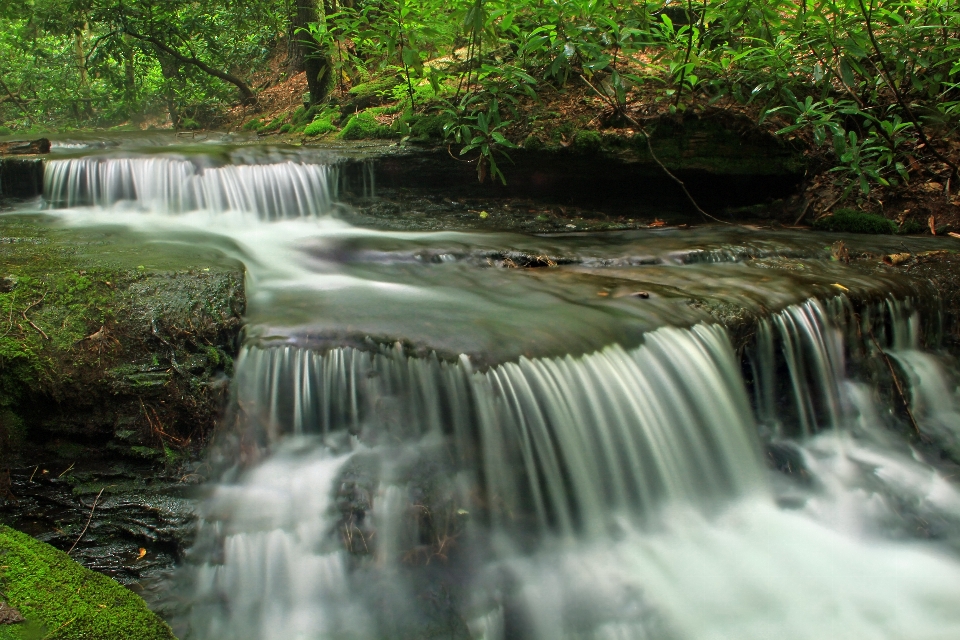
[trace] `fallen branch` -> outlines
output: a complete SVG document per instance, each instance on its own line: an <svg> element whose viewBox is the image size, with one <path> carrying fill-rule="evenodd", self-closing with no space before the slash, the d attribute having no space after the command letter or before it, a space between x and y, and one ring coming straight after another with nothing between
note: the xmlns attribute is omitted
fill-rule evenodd
<svg viewBox="0 0 960 640"><path fill-rule="evenodd" d="M31 304L25 309L21 312L23 317L26 322L38 332L46 340L50 340L46 333L31 320L28 318L27 313L30 309L39 304L43 301L46 295L46 291L38 300Z"/></svg>
<svg viewBox="0 0 960 640"><path fill-rule="evenodd" d="M892 362L889 357L880 346L870 328L868 335L879 353L885 362L891 374L896 389L912 426L918 435L922 435L917 422L912 412L898 376Z"/></svg>
<svg viewBox="0 0 960 640"><path fill-rule="evenodd" d="M89 515L86 523L80 535L79 536L67 552L68 555L70 555L76 546L85 534L88 528L94 514L96 507L101 496L103 492L104 488L101 488L94 502Z"/></svg>

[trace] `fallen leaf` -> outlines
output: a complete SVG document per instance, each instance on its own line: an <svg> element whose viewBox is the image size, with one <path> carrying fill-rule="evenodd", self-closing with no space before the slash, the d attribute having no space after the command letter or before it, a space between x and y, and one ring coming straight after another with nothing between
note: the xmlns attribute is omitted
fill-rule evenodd
<svg viewBox="0 0 960 640"><path fill-rule="evenodd" d="M947 235L951 237L958 238L960 238L960 234L959 234L955 232L948 232Z"/></svg>
<svg viewBox="0 0 960 640"><path fill-rule="evenodd" d="M666 222L655 217L655 220L648 226L653 227L660 227L665 226Z"/></svg>
<svg viewBox="0 0 960 640"><path fill-rule="evenodd" d="M930 215L928 219L928 225L932 235L936 235L935 219L934 215Z"/></svg>
<svg viewBox="0 0 960 640"><path fill-rule="evenodd" d="M838 283L833 283L832 287L833 286L836 287L843 291L849 291L849 289L842 285Z"/></svg>
<svg viewBox="0 0 960 640"><path fill-rule="evenodd" d="M144 558L147 553L146 549L144 548L139 548L139 550L137 560Z"/></svg>

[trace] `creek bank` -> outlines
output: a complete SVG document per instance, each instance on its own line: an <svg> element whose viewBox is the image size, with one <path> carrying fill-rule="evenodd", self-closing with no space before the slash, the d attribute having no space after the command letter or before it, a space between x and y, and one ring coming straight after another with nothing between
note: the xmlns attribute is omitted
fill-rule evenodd
<svg viewBox="0 0 960 640"><path fill-rule="evenodd" d="M7 461L49 453L79 458L86 447L104 448L120 456L176 464L181 454L202 443L219 418L238 341L245 304L242 266L213 251L147 242L118 228L70 230L43 216L9 215L0 218L0 365L0 450Z"/></svg>
<svg viewBox="0 0 960 640"><path fill-rule="evenodd" d="M173 640L174 636L168 625L148 609L143 600L109 578L82 567L63 552L0 524L0 587L9 607L17 609L26 621L20 623L0 625L0 640L26 640L32 638L45 638L60 640Z"/></svg>

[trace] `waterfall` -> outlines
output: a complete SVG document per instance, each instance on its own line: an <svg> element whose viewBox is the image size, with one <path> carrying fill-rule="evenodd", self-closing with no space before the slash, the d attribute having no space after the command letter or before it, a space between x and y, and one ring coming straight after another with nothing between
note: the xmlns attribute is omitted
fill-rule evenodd
<svg viewBox="0 0 960 640"><path fill-rule="evenodd" d="M337 172L335 166L284 161L268 164L230 164L218 167L204 166L191 160L166 156L153 156L109 158L92 156L72 159L52 160L47 164L44 180L44 197L51 206L61 208L84 206L108 207L122 202L140 209L176 214L201 210L217 212L238 211L254 214L265 220L321 216L329 213L336 198Z"/></svg>
<svg viewBox="0 0 960 640"><path fill-rule="evenodd" d="M947 638L960 634L960 561L918 546L883 539L884 531L901 538L923 538L918 522L932 532L960 530L960 492L943 474L918 459L890 430L875 389L857 378L879 354L865 351L867 333L904 366L911 392L930 406L917 411L925 425L930 415L955 434L957 422L944 417L954 406L935 356L920 349L918 315L909 300L884 302L855 311L843 296L789 307L759 326L749 354L746 381L725 329L708 325L650 331L636 350L612 346L580 357L520 359L479 370L465 356L456 361L408 356L400 345L364 351L349 347L316 351L292 345L246 345L236 362L233 459L241 461L208 504L188 581L198 589L188 626L197 637L241 639L451 637L493 640L574 638L693 639ZM774 477L763 469L763 446L791 448L797 467ZM745 381L753 389L755 413L765 425L766 445L759 443Z"/></svg>
<svg viewBox="0 0 960 640"><path fill-rule="evenodd" d="M645 509L664 500L692 501L747 492L762 484L752 417L729 340L721 327L700 325L690 330L663 328L647 335L644 345L629 352L617 346L577 358L527 359L475 372L466 356L455 362L405 356L399 347L371 353L343 347L323 354L290 346L275 348L245 347L237 363L236 395L247 425L255 425L274 442L283 432L301 435L346 429L369 442L451 436L461 461L476 465L488 493L500 503L499 513L534 512L541 527L551 524L570 535L578 527L602 529L610 515Z"/></svg>

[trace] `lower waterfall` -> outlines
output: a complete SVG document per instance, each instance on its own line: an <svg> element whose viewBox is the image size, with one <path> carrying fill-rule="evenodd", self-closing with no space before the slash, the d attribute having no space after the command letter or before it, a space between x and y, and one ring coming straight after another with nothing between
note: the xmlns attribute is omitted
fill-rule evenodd
<svg viewBox="0 0 960 640"><path fill-rule="evenodd" d="M854 312L843 297L790 307L759 327L743 369L725 330L715 325L658 329L633 351L614 346L580 357L526 359L475 370L466 356L457 361L407 356L401 346L317 351L289 345L247 345L237 362L233 415L218 450L225 476L203 511L199 539L179 577L195 588L183 626L192 637L258 639L384 638L619 638L694 639L951 638L960 636L960 562L944 549L959 549L960 491L896 434L903 422L862 378L880 354L850 355L870 346L902 364L906 383L919 402L915 418L931 438L955 438L956 391L936 357L919 343L918 314L906 300ZM784 401L792 407L777 424L765 422ZM857 333L876 338L855 344Z"/></svg>

